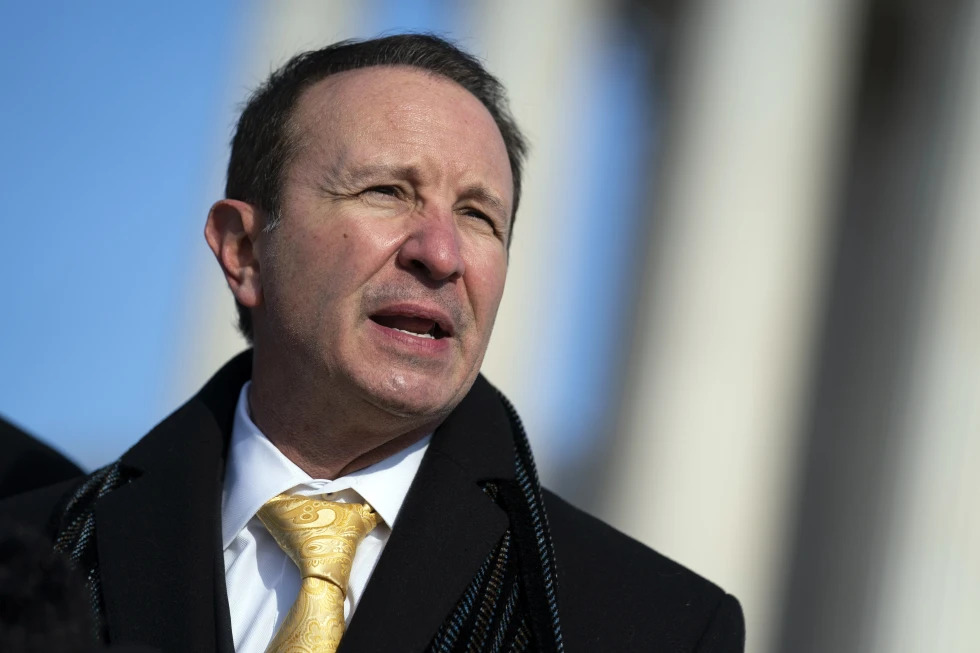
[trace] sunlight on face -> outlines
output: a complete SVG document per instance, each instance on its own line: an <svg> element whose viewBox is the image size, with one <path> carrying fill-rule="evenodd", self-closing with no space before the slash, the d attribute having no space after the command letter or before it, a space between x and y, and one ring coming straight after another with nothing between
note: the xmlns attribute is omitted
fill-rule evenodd
<svg viewBox="0 0 980 653"><path fill-rule="evenodd" d="M300 147L284 178L282 223L267 236L262 273L263 304L257 319L257 346L287 350L328 377L332 391L356 395L392 413L422 415L448 413L465 395L480 369L504 286L513 190L509 160L500 132L486 108L470 93L451 81L408 67L373 67L334 75L308 89L299 101L293 123Z"/></svg>

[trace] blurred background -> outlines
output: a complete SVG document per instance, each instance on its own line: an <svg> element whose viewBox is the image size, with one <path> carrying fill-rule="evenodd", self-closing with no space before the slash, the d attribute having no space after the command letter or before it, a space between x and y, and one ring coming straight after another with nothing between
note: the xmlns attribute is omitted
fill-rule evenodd
<svg viewBox="0 0 980 653"><path fill-rule="evenodd" d="M526 421L544 482L565 497L725 587L744 603L750 652L980 651L980 255L980 12L975 0L726 0L367 1L366 2L0 2L0 180L3 298L0 307L0 412L91 469L116 457L199 387L244 342L234 329L233 302L202 238L204 217L221 192L231 130L247 93L292 54L339 40L401 30L436 31L482 58L509 89L515 114L533 143L508 281L484 372L512 398Z"/></svg>

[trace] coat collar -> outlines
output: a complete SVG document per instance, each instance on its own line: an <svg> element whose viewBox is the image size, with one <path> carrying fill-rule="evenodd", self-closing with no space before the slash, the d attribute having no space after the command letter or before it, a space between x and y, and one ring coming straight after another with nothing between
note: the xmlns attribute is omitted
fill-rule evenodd
<svg viewBox="0 0 980 653"><path fill-rule="evenodd" d="M436 431L404 503L400 516L341 644L339 653L362 651L424 651L508 526L507 514L482 491L480 481L513 479L514 450L507 416L489 383L480 376L464 400Z"/></svg>
<svg viewBox="0 0 980 653"><path fill-rule="evenodd" d="M225 459L238 392L251 373L251 352L244 352L221 369L196 396L165 420L124 455L121 462L133 480L101 499L96 507L97 537L107 624L113 643L145 643L167 650L212 650L233 652L220 537L221 492ZM507 515L481 490L482 481L513 479L514 451L508 417L492 387L481 375L454 413L437 429L404 502L397 525L365 591L340 651L424 650L508 525Z"/></svg>

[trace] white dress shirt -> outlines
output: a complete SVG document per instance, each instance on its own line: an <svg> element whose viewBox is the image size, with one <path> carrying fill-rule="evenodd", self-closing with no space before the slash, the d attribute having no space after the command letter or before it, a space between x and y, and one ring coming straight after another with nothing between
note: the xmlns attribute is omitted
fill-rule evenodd
<svg viewBox="0 0 980 653"><path fill-rule="evenodd" d="M344 502L367 501L383 520L356 549L345 604L345 618L348 624L388 539L408 489L417 472L431 435L379 463L334 480L313 479L282 454L255 425L250 416L248 397L249 382L242 388L236 410L223 487L222 506L222 529L225 575L234 645L237 653L263 653L298 595L300 583L298 569L281 549L256 516L257 511L268 500L285 491L303 495L330 494L330 500Z"/></svg>

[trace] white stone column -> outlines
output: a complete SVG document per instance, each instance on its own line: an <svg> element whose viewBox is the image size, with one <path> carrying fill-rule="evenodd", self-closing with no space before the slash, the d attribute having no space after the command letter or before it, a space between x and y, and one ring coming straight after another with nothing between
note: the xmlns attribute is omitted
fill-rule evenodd
<svg viewBox="0 0 980 653"><path fill-rule="evenodd" d="M581 146L580 131L591 126L582 124L580 99L588 94L596 72L596 54L602 51L611 7L599 0L545 0L538 2L507 0L500 2L482 2L472 7L467 25L473 28L473 41L463 40L460 44L486 59L487 66L505 85L516 120L530 140L531 150L524 174L524 191L516 222L506 288L482 371L513 400L525 423L543 479L549 480L560 456L561 440L553 395L564 382L553 357L575 353L556 351L552 344L575 326L568 303L574 301L569 286L569 267L584 263L569 256L570 231L582 227L569 218L585 193L603 193L610 189L570 187Z"/></svg>
<svg viewBox="0 0 980 653"><path fill-rule="evenodd" d="M966 38L953 80L961 89L949 133L951 149L935 219L937 236L927 257L931 264L924 283L924 300L912 357L910 401L902 432L894 434L895 443L904 444L898 470L891 527L884 555L882 582L873 601L871 653L911 653L921 651L964 653L980 651L980 510L977 505L980 494L980 255L980 185L976 184L980 166L980 10L974 2L972 26L961 33Z"/></svg>
<svg viewBox="0 0 980 653"><path fill-rule="evenodd" d="M661 200L644 278L618 447L612 458L606 508L613 524L710 578L738 596L746 612L750 651L765 652L773 648L777 595L780 588L804 400L822 288L825 247L834 207L830 205L852 50L853 4L847 0L719 0L705 3L688 21L667 121L667 154L662 166Z"/></svg>

